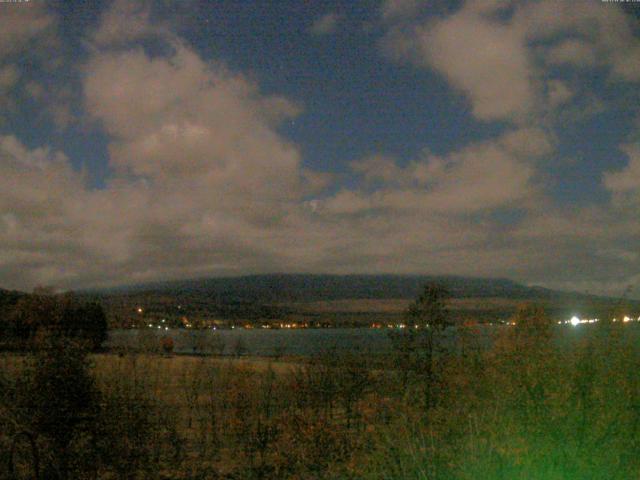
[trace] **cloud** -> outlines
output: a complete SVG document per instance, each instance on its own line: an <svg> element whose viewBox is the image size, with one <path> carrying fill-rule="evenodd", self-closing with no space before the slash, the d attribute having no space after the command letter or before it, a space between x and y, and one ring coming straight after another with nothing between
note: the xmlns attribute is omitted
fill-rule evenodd
<svg viewBox="0 0 640 480"><path fill-rule="evenodd" d="M523 41L523 31L487 16L487 4L471 1L455 14L416 25L410 29L403 27L401 32L393 31L386 41L389 49L399 57L407 57L419 65L432 68L445 76L452 86L469 97L473 114L481 120L493 120L523 115L530 110L535 100L535 91L532 84L534 72L529 54Z"/></svg>
<svg viewBox="0 0 640 480"><path fill-rule="evenodd" d="M580 67L593 67L596 63L596 56L593 46L586 42L575 39L568 39L550 48L547 53L547 62L551 64L569 64Z"/></svg>
<svg viewBox="0 0 640 480"><path fill-rule="evenodd" d="M148 38L170 36L171 32L162 25L150 23L150 14L151 6L149 2L131 2L124 0L114 0L110 6L105 12L97 29L93 32L91 39L96 47L105 47L124 46L131 43Z"/></svg>
<svg viewBox="0 0 640 480"><path fill-rule="evenodd" d="M629 144L621 147L621 149L628 157L628 163L624 169L617 171L605 172L603 179L604 186L612 193L617 204L621 205L632 204L636 205L640 204L640 144Z"/></svg>
<svg viewBox="0 0 640 480"><path fill-rule="evenodd" d="M520 2L467 0L460 9L449 15L411 22L405 19L398 26L391 23L383 43L384 50L394 58L412 62L421 67L431 68L445 77L451 85L468 99L474 116L483 121L504 120L524 123L543 112L546 69L548 65L569 65L582 68L604 67L608 69L611 79L616 81L635 82L640 80L640 40L634 35L630 20L616 5L601 4L587 1L563 5L551 0L532 2ZM552 81L548 86L548 107L557 108L571 98L569 86Z"/></svg>
<svg viewBox="0 0 640 480"><path fill-rule="evenodd" d="M0 92L4 92L10 89L17 83L19 76L18 70L15 66L10 65L0 68Z"/></svg>
<svg viewBox="0 0 640 480"><path fill-rule="evenodd" d="M168 57L150 58L141 48L125 52L97 54L87 66L84 85L88 112L103 125L112 138L110 145L111 163L119 173L144 177L158 185L191 182L219 204L225 203L230 208L247 208L256 197L275 201L295 196L300 184L300 157L296 147L285 141L275 130L280 121L298 113L296 106L283 98L263 96L255 85L242 76L230 72L222 65L208 64L184 44L175 44L175 52Z"/></svg>
<svg viewBox="0 0 640 480"><path fill-rule="evenodd" d="M560 80L550 80L547 84L547 93L549 102L552 107L556 107L565 103L569 101L574 96L574 92L563 82Z"/></svg>
<svg viewBox="0 0 640 480"><path fill-rule="evenodd" d="M425 2L424 0L386 0L382 3L381 10L381 15L384 20L388 21L392 21L413 16Z"/></svg>
<svg viewBox="0 0 640 480"><path fill-rule="evenodd" d="M507 131L497 139L497 143L509 153L518 157L525 158L531 158L540 157L551 154L554 149L554 137L550 133L545 131L538 127L525 127Z"/></svg>
<svg viewBox="0 0 640 480"><path fill-rule="evenodd" d="M527 219L512 232L509 241L523 249L535 249L545 252L537 263L529 265L528 280L548 287L607 294L620 295L629 284L637 285L640 260L634 253L640 244L640 225L635 209L612 212L609 206L593 206L568 209L545 202L529 212ZM637 297L638 291L633 294Z"/></svg>
<svg viewBox="0 0 640 480"><path fill-rule="evenodd" d="M319 204L321 210L335 214L353 214L365 211L380 210L425 212L426 215L439 214L463 215L498 208L505 205L513 207L533 195L535 191L531 183L534 171L530 162L531 158L547 154L552 149L550 141L540 130L524 129L509 132L497 139L475 144L443 156L427 155L402 167L389 158L377 156L354 162L351 168L362 177L365 187L353 191L343 190Z"/></svg>
<svg viewBox="0 0 640 480"><path fill-rule="evenodd" d="M56 44L55 29L56 24L55 19L47 10L45 5L40 2L30 2L16 3L9 2L0 4L0 127L9 116L19 110L20 104L15 101L15 95L9 95L10 91L14 89L18 90L20 86L20 78L23 73L19 65L37 64L48 56L52 47Z"/></svg>
<svg viewBox="0 0 640 480"><path fill-rule="evenodd" d="M524 30L529 40L550 42L545 58L548 63L557 64L566 64L582 68L597 66L607 68L612 80L630 82L640 81L640 39L635 35L632 20L618 5L585 0L575 3L559 3L552 0L544 0L540 2L524 3L514 17L514 23Z"/></svg>
<svg viewBox="0 0 640 480"><path fill-rule="evenodd" d="M74 251L77 246L77 235L80 225L75 224L70 214L72 210L85 204L83 194L83 177L72 170L65 155L43 148L29 150L13 136L0 137L0 213L0 240L3 256L0 267L3 278L13 278L14 282L57 281L66 261L72 256L76 260L83 257L84 252Z"/></svg>
<svg viewBox="0 0 640 480"><path fill-rule="evenodd" d="M124 44L102 24L97 29L87 62L82 69L84 104L88 118L100 125L108 139L109 162L113 172L102 189L90 189L83 172L74 170L65 155L45 147L30 149L12 136L2 137L0 171L0 243L2 250L0 273L14 288L50 282L61 286L85 286L197 275L201 272L235 273L243 271L264 271L286 262L287 250L277 246L291 240L279 238L278 228L308 193L316 192L327 184L328 176L302 167L298 149L277 132L280 123L299 113L299 107L283 97L263 94L254 82L216 62L207 62L171 33L154 37L167 46L165 55L149 55L139 44ZM111 22L119 16L108 9L103 22ZM36 97L44 93L35 82L29 89ZM143 23L140 32L160 31ZM112 9L121 9L123 4L115 3Z"/></svg>
<svg viewBox="0 0 640 480"><path fill-rule="evenodd" d="M473 114L480 120L507 120L493 134L433 155L427 150L408 161L379 153L352 162L347 176L315 171L306 166L299 146L282 133L282 124L300 114L302 106L281 95L266 94L253 79L219 61L208 60L164 24L153 23L149 7L115 1L89 36L82 67L67 65L80 73L83 116L106 139L110 173L101 188L90 187L85 170L74 168L63 151L0 135L0 277L6 279L3 287L30 288L38 284L81 287L211 275L272 272L419 273L508 276L533 282L550 281L567 287L573 275L592 286L618 285L637 275L639 256L632 254L640 236L640 226L634 206L640 182L637 147L625 147L629 160L625 168L607 173L602 180L619 208L575 206L569 211L548 197L540 179L559 154L553 122L544 122L545 116L570 106L583 90L570 79L545 74L549 65L565 65L568 49L563 32L573 31L600 63L606 42L588 20L577 21L557 6L558 21L547 2L537 2L545 11L526 13L520 5L508 16L501 3L469 2L456 12L426 20L413 18L422 2L386 2L385 26L407 41L397 55L438 72L469 100ZM46 85L26 78L26 92L38 102L52 102ZM16 87L18 70L0 70L0 84ZM627 81L607 59L611 82ZM579 68L593 67L586 54ZM492 46L493 52L485 52L473 45ZM595 270L593 258L602 259Z"/></svg>
<svg viewBox="0 0 640 480"><path fill-rule="evenodd" d="M314 21L309 30L313 35L326 35L330 34L335 33L341 20L341 16L335 13L328 13L319 17Z"/></svg>
<svg viewBox="0 0 640 480"><path fill-rule="evenodd" d="M35 42L51 31L55 24L54 17L48 12L44 3L38 2L22 2L18 4L10 2L0 5L0 59L4 56L8 56L19 52L30 47L38 48Z"/></svg>
<svg viewBox="0 0 640 480"><path fill-rule="evenodd" d="M4 110L4 113L11 112L16 109L16 103L10 95L10 92L18 82L19 77L19 73L16 67L12 65L9 65L4 67L0 67L0 109ZM2 114L0 114L0 126L2 121Z"/></svg>

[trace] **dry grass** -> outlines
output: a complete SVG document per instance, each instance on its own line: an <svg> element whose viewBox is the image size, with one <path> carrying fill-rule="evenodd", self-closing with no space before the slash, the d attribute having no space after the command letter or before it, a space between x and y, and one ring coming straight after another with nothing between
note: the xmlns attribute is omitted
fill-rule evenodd
<svg viewBox="0 0 640 480"><path fill-rule="evenodd" d="M288 305L301 312L307 313L403 313L412 301L405 299L344 299L342 300L306 302L293 303ZM452 299L448 302L449 306L452 310L475 310L477 311L501 309L515 309L525 301L521 299L513 299L492 297L490 298L468 298Z"/></svg>
<svg viewBox="0 0 640 480"><path fill-rule="evenodd" d="M197 366L208 368L214 367L221 368L236 368L261 372L266 371L270 368L277 373L289 373L299 364L292 361L276 361L272 359L260 357L246 357L242 358L205 356L177 355L131 354L122 356L109 354L95 354L90 356L98 376L106 370L112 369L114 365L129 365L133 362L137 362L140 367L153 374L159 372L164 376L172 377L186 369L193 368Z"/></svg>

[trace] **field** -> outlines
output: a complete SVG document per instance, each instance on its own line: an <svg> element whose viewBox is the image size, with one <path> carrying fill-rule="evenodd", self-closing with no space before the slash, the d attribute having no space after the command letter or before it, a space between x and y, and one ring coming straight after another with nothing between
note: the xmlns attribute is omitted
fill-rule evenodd
<svg viewBox="0 0 640 480"><path fill-rule="evenodd" d="M295 362L277 362L258 358L236 359L138 354L122 355L102 354L89 356L90 372L102 397L102 407L112 439L107 449L119 452L121 465L99 473L101 478L120 478L118 473L140 470L147 478L285 478L316 470L328 475L331 470L344 471L345 461L363 439L364 424L362 404L371 393L364 394L366 374L360 378L362 366L350 372L326 362L322 370ZM1 370L13 378L21 377L29 360L26 356L6 355L0 359ZM357 395L349 399L345 389L352 391L354 381L360 385ZM9 440L5 433L0 442L6 447ZM77 470L88 467L76 465Z"/></svg>
<svg viewBox="0 0 640 480"><path fill-rule="evenodd" d="M412 300L404 299L343 299L337 300L292 303L288 306L301 312L310 313L342 312L349 313L387 313L402 314L410 304ZM526 301L522 299L492 298L456 298L449 300L448 306L452 311L467 310L491 310L502 309L515 312L518 306Z"/></svg>
<svg viewBox="0 0 640 480"><path fill-rule="evenodd" d="M98 409L89 425L77 424L69 447L68 478L261 479L518 479L570 480L587 478L628 479L640 476L640 407L640 350L629 334L634 325L584 325L568 350L554 335L578 330L549 328L535 316L513 328L499 328L491 345L479 345L475 326L461 330L455 352L442 352L436 357L425 357L411 337L400 338L393 356L326 353L312 358L277 362L264 358L233 359L132 353L89 355L86 360L88 374L95 382ZM32 397L25 399L24 384L38 363L32 355L5 355L0 358L0 381L5 386L0 393L0 479L13 478L5 469L17 424L39 416ZM37 436L42 465L57 463L50 432ZM30 478L32 471L28 446L18 441L14 463L23 470L21 478ZM56 410L51 398L44 397L46 415ZM65 378L71 376L65 362Z"/></svg>

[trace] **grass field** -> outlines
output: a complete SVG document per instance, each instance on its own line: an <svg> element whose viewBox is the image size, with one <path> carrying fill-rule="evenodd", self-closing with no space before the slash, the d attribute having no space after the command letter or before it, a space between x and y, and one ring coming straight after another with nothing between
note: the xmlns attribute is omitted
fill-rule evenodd
<svg viewBox="0 0 640 480"><path fill-rule="evenodd" d="M406 299L344 299L342 300L303 302L287 304L293 308L293 309L308 313L325 313L330 312L335 313L339 312L352 313L395 313L400 314L405 312L411 301ZM450 299L447 306L452 310L484 310L507 309L515 312L518 306L525 301L521 299L491 298L461 298L459 299Z"/></svg>
<svg viewBox="0 0 640 480"><path fill-rule="evenodd" d="M347 460L361 448L365 422L363 414L371 410L364 399L373 399L371 392L364 392L370 374L359 366L350 372L332 361L316 368L300 362L276 362L262 358L224 359L209 357L169 356L138 354L117 355L99 354L89 356L90 371L102 396L102 410L106 418L105 430L114 436L109 449L121 453L121 471L127 471L127 464L146 473L147 478L316 478L296 475L334 475L339 479L347 466ZM5 375L17 379L25 372L28 357L20 355L2 355L0 365ZM102 471L102 478L110 478L119 471L117 467ZM9 437L0 433L0 446L8 446ZM124 447L132 449L133 454L123 452Z"/></svg>
<svg viewBox="0 0 640 480"><path fill-rule="evenodd" d="M100 415L97 429L77 434L71 446L77 457L71 468L78 479L93 467L99 478L321 479L522 480L628 479L640 477L640 347L628 338L629 328L619 324L587 326L568 350L550 337L560 330L524 320L516 327L500 329L490 347L478 345L474 326L461 331L457 353L424 363L418 351L399 351L393 359L329 354L304 361L273 361L263 358L238 359L140 354L101 354L88 356L89 370L100 393ZM0 452L7 452L11 437L11 406L20 396L19 380L28 370L28 356L4 355L0 357L0 379L6 387L0 394L5 409L0 412ZM7 455L0 453L0 479L11 478L2 471ZM46 440L39 440L44 460L50 459ZM97 434L95 448L90 441Z"/></svg>

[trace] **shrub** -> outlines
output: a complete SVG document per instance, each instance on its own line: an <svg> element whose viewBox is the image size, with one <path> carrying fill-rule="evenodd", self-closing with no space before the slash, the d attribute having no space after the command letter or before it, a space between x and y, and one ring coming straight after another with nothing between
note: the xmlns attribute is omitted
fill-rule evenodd
<svg viewBox="0 0 640 480"><path fill-rule="evenodd" d="M99 303L87 303L79 301L73 294L54 295L47 292L39 291L33 294L22 297L16 304L10 317L15 337L23 342L34 341L44 330L49 335L54 333L62 336L71 337L87 342L92 350L98 350L107 337L107 324L106 317L102 308Z"/></svg>
<svg viewBox="0 0 640 480"><path fill-rule="evenodd" d="M51 335L43 339L41 347L29 360L21 382L18 388L19 422L36 435L44 438L46 447L50 454L49 473L53 478L68 478L71 467L71 444L78 436L91 430L99 411L99 395L89 371L89 365L87 361L87 349L76 341L55 335Z"/></svg>
<svg viewBox="0 0 640 480"><path fill-rule="evenodd" d="M167 336L166 336L161 339L161 346L163 350L166 355L170 355L173 353L174 347L174 342L172 338Z"/></svg>

